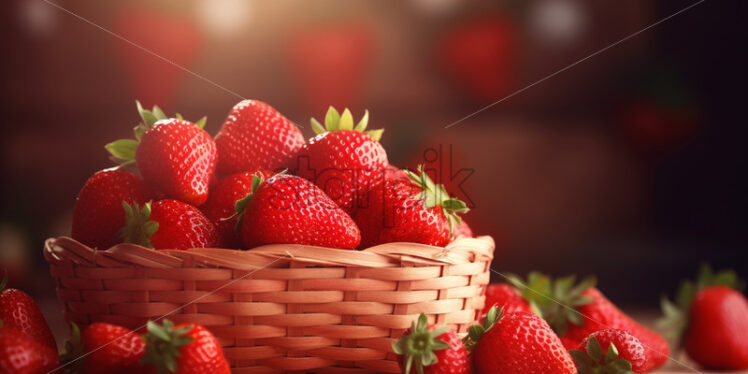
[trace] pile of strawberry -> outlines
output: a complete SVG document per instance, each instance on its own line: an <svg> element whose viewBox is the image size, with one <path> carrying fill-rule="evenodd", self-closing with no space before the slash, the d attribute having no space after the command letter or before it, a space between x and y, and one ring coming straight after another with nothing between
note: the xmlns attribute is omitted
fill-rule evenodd
<svg viewBox="0 0 748 374"><path fill-rule="evenodd" d="M421 169L416 173L390 166L385 150L378 141L383 130L367 130L368 112L356 124L348 108L341 113L330 107L323 124L312 119L312 128L317 135L307 140L296 126L268 104L254 100L244 100L233 107L214 139L203 129L205 118L193 123L177 115L169 119L157 105L150 111L137 106L142 121L134 130L135 138L118 140L106 146L119 167L97 172L87 180L79 194L73 214L72 237L93 248L106 249L118 243L129 242L156 249L186 249L206 247L248 249L266 244L287 243L350 249L392 242L413 242L443 247L458 236L472 236L470 229L459 217L469 210L462 201L449 197L443 186L437 184Z"/></svg>
<svg viewBox="0 0 748 374"><path fill-rule="evenodd" d="M588 278L576 284L573 276L553 280L539 272L532 272L525 281L514 275L508 277L509 283L493 284L488 287L482 324L471 326L466 337L460 339L455 332L443 326L431 326L423 313L392 347L399 356L403 373L434 374L498 373L509 374L645 374L664 365L669 357L670 349L664 337L638 323L619 309L596 288L594 278ZM735 272L725 271L714 274L706 268L696 283L686 282L679 292L678 305L664 300L665 317L661 324L673 328L676 333L685 332L685 349L689 356L704 368L726 370L748 370L748 341L744 338L748 329L748 300L733 288L739 284Z"/></svg>

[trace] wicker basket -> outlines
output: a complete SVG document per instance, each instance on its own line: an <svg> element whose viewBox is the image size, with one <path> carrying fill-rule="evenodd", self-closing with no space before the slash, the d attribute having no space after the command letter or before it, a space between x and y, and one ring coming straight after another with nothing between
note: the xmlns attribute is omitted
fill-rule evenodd
<svg viewBox="0 0 748 374"><path fill-rule="evenodd" d="M194 322L206 326L217 336L235 373L320 372L331 373L400 372L390 345L422 311L433 322L450 325L462 333L477 319L477 313L482 308L495 243L490 237L460 238L445 249L410 243L392 243L358 251L294 245L269 245L246 251L221 249L165 250L156 251L129 244L121 244L106 250L96 251L70 238L63 237L46 240L44 253L57 284L59 298L64 305L67 320L83 326L100 320L136 329L148 320L164 316L176 322Z"/></svg>

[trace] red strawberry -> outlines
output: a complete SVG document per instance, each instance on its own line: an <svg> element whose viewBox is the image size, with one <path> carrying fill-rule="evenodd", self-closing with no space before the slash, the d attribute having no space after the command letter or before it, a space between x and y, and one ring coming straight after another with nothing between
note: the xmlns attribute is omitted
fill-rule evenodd
<svg viewBox="0 0 748 374"><path fill-rule="evenodd" d="M690 357L705 368L720 370L748 370L748 342L745 338L745 333L748 329L748 302L744 296L733 288L741 289L741 285L734 271L726 270L715 273L707 266L703 266L696 282L687 281L682 284L678 293L677 306L665 299L662 306L666 316L660 322L661 326L670 329L676 339L685 331L684 343L686 351Z"/></svg>
<svg viewBox="0 0 748 374"><path fill-rule="evenodd" d="M191 323L185 323L174 326L172 322L165 320L161 326L150 320L147 325L148 331L144 338L146 345L146 353L142 361L143 364L151 364L155 366L159 373L188 374L200 374L204 373L219 374L230 374L229 365L217 340L209 331L202 326Z"/></svg>
<svg viewBox="0 0 748 374"><path fill-rule="evenodd" d="M72 341L67 343L64 358L79 371L90 374L126 374L141 373L145 369L139 364L145 353L145 343L140 334L123 327L106 323L93 323L86 328L81 336L77 326L73 325L72 332Z"/></svg>
<svg viewBox="0 0 748 374"><path fill-rule="evenodd" d="M471 372L467 350L458 335L453 331L444 326L440 327L429 325L426 315L421 313L417 321L413 323L411 328L405 331L398 341L392 344L393 351L398 355L399 363L403 373L410 374L418 373L423 374L466 374Z"/></svg>
<svg viewBox="0 0 748 374"><path fill-rule="evenodd" d="M239 225L244 246L250 248L264 244L281 243L303 244L346 249L352 249L360 244L360 232L353 220L316 186L307 180L296 176L278 174L263 182L262 176L254 175L252 193L237 203L237 210L241 215Z"/></svg>
<svg viewBox="0 0 748 374"><path fill-rule="evenodd" d="M12 327L5 326L0 328L0 373L9 374L44 374L52 371L59 366L57 351L42 343L32 339L26 334Z"/></svg>
<svg viewBox="0 0 748 374"><path fill-rule="evenodd" d="M202 129L205 123L205 117L196 123L184 120L178 114L176 118L167 118L157 105L152 111L144 110L138 101L137 106L143 122L135 128L135 139L121 139L106 146L112 155L123 164L130 164L135 162L145 182L159 192L163 192L168 197L180 200L193 205L198 206L206 201L211 177L215 169L216 159L216 144L207 132Z"/></svg>
<svg viewBox="0 0 748 374"><path fill-rule="evenodd" d="M485 296L486 298L485 305L482 314L485 315L494 306L504 309L504 313L528 312L531 313L533 312L529 304L515 288L508 284L504 283L492 284L487 287Z"/></svg>
<svg viewBox="0 0 748 374"><path fill-rule="evenodd" d="M218 237L218 246L222 248L235 248L237 249L242 247L240 238L236 234L236 227L237 221L235 203L239 200L245 197L252 192L252 172L241 172L221 179L213 190L208 200L201 208L204 213L211 221L217 229ZM266 179L272 175L270 171L260 171L259 173Z"/></svg>
<svg viewBox="0 0 748 374"><path fill-rule="evenodd" d="M366 191L374 187L381 179L383 170L389 166L385 150L378 141L383 130L366 130L368 123L368 111L354 128L353 118L350 111L346 108L341 115L331 106L325 118L325 127L312 118L312 127L317 135L309 140L300 153L298 174L303 177L312 181L318 186L339 206L351 215L361 203Z"/></svg>
<svg viewBox="0 0 748 374"><path fill-rule="evenodd" d="M472 229L464 219L465 218L461 218L461 221L455 228L453 236L453 240L459 237L467 237L469 238L474 236Z"/></svg>
<svg viewBox="0 0 748 374"><path fill-rule="evenodd" d="M146 247L158 249L185 249L211 247L215 247L218 239L216 229L211 221L196 207L176 200L167 199L144 204L142 208L136 205L123 204L126 214L127 223L123 230L126 242L138 244Z"/></svg>
<svg viewBox="0 0 748 374"><path fill-rule="evenodd" d="M476 370L481 373L524 374L577 374L573 360L551 328L543 319L532 313L522 312L503 315L502 311L494 307L487 315L482 326L476 325L471 327L465 340L468 347L472 349L473 363Z"/></svg>
<svg viewBox="0 0 748 374"><path fill-rule="evenodd" d="M648 361L646 350L639 339L623 330L607 329L594 332L582 341L575 351L571 349L570 353L576 364L580 374L609 373L617 373L624 374L633 372L637 374L647 373L652 368L652 363Z"/></svg>
<svg viewBox="0 0 748 374"><path fill-rule="evenodd" d="M150 192L146 185L136 176L128 171L116 169L107 169L95 173L88 179L78 195L73 214L72 230L71 237L93 248L106 249L123 241L117 232L125 225L125 214L122 208L122 202L142 204L150 200Z"/></svg>
<svg viewBox="0 0 748 374"><path fill-rule="evenodd" d="M219 173L225 175L248 171L253 171L262 169L273 170L289 167L293 159L301 149L305 142L303 135L297 127L271 106L263 102L255 100L243 100L233 107L215 139L219 157L218 166Z"/></svg>
<svg viewBox="0 0 748 374"><path fill-rule="evenodd" d="M20 290L11 288L5 289L8 279L6 274L0 282L0 321L2 321L2 326L12 328L25 335L30 339L48 347L56 352L57 350L57 345L50 329L39 307L28 294Z"/></svg>
<svg viewBox="0 0 748 374"><path fill-rule="evenodd" d="M384 183L369 192L369 206L358 209L355 215L355 219L362 231L362 245L367 246L392 242L412 242L438 246L444 246L450 242L453 228L461 221L457 213L464 213L469 210L462 201L450 198L441 185L435 185L422 168L419 168L419 175L406 170L409 180L387 178Z"/></svg>

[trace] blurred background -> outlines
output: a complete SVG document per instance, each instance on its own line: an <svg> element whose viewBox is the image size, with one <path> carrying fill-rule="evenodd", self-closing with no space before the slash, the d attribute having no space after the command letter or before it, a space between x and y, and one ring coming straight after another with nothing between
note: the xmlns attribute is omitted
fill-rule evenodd
<svg viewBox="0 0 748 374"><path fill-rule="evenodd" d="M11 285L28 290L62 328L52 280L41 255L44 238L69 234L71 212L78 190L93 172L110 166L103 144L129 135L137 120L134 99L195 119L208 115L207 131L216 133L230 108L243 97L265 100L307 131L310 116L321 117L328 105L351 107L357 118L368 108L373 128L386 127L383 141L393 164L408 168L424 162L454 193L472 205L467 219L477 234L490 234L498 241L495 270L524 274L533 268L553 274L598 274L600 285L615 303L654 310L662 293L673 293L680 279L694 275L700 262L733 269L748 277L746 202L746 71L746 1L707 1L523 91L539 80L690 5L694 1L578 1L574 0L490 1L427 0L334 2L217 0L100 2L55 0L67 12L41 0L7 0L0 5L2 135L0 139L0 263L11 272ZM492 103L496 104L466 119L459 120Z"/></svg>

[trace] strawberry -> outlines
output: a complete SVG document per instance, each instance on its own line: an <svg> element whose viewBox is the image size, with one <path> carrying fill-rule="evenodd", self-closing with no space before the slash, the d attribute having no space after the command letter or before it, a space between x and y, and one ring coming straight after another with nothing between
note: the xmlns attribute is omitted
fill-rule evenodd
<svg viewBox="0 0 748 374"><path fill-rule="evenodd" d="M177 200L167 199L145 204L141 207L123 203L126 216L126 224L122 231L126 242L138 244L149 248L162 249L185 249L211 247L215 247L218 239L216 229L211 221L196 207Z"/></svg>
<svg viewBox="0 0 748 374"><path fill-rule="evenodd" d="M301 149L305 142L303 135L296 125L292 123L271 106L263 102L255 100L243 100L233 107L215 138L219 156L218 167L218 172L225 175L248 171L253 171L262 169L275 170L290 166L291 161Z"/></svg>
<svg viewBox="0 0 748 374"><path fill-rule="evenodd" d="M129 374L145 372L140 362L145 352L145 343L140 334L123 327L106 323L97 322L90 325L81 334L77 325L72 324L72 340L66 343L66 351L62 358L71 366L72 372L79 372L91 374Z"/></svg>
<svg viewBox="0 0 748 374"><path fill-rule="evenodd" d="M144 110L138 101L137 106L143 122L134 129L136 139L122 139L109 144L106 147L115 159L125 166L135 162L145 182L159 192L164 193L167 197L177 199L193 205L198 206L206 201L211 177L215 169L216 159L216 144L204 129L205 117L196 123L184 120L179 114L176 118L167 118L157 105L150 111Z"/></svg>
<svg viewBox="0 0 748 374"><path fill-rule="evenodd" d="M355 219L362 231L362 245L368 246L392 242L412 242L438 246L444 246L449 243L455 226L461 222L457 213L464 213L469 210L464 202L449 197L442 185L436 185L424 171L421 166L418 174L405 170L408 180L397 177L385 179L384 183L370 191L370 203L368 207L359 209L355 214Z"/></svg>
<svg viewBox="0 0 748 374"><path fill-rule="evenodd" d="M148 201L151 196L149 189L140 179L131 172L119 169L108 169L94 173L86 182L79 194L74 208L71 235L75 239L93 248L105 249L122 242L122 238L118 236L118 231L125 225L125 214L122 208L122 202L142 204Z"/></svg>
<svg viewBox="0 0 748 374"><path fill-rule="evenodd" d="M458 335L453 331L444 326L437 327L428 323L427 315L421 313L417 321L412 323L411 328L405 331L398 341L392 344L392 349L398 356L399 363L403 373L410 374L414 373L425 374L466 374L471 372L467 350Z"/></svg>
<svg viewBox="0 0 748 374"><path fill-rule="evenodd" d="M211 221L217 229L218 237L218 246L222 248L241 248L241 240L236 234L236 227L237 221L235 203L239 200L243 198L248 194L252 192L252 172L241 172L221 179L211 193L208 200L201 208L204 213ZM259 174L268 179L272 174L268 171L260 171Z"/></svg>
<svg viewBox="0 0 748 374"><path fill-rule="evenodd" d="M353 249L360 244L360 232L354 221L315 185L309 181L300 177L283 174L278 174L266 180L256 174L253 177L252 193L237 202L237 211L240 215L238 225L244 246L250 248L264 244L281 243L302 244L336 248Z"/></svg>
<svg viewBox="0 0 748 374"><path fill-rule="evenodd" d="M523 312L503 314L502 310L493 307L487 314L482 325L472 325L464 343L472 350L473 362L476 371L480 373L525 374L576 374L577 372L571 357L551 328L543 319L532 313Z"/></svg>
<svg viewBox="0 0 748 374"><path fill-rule="evenodd" d="M57 368L59 363L56 349L52 349L48 345L32 339L27 334L9 326L4 326L0 328L0 373L15 374L43 374L52 372Z"/></svg>
<svg viewBox="0 0 748 374"><path fill-rule="evenodd" d="M580 374L596 374L600 373L623 374L640 374L647 373L653 364L648 361L646 349L636 337L623 330L607 329L595 332L586 337L575 350L570 351Z"/></svg>
<svg viewBox="0 0 748 374"><path fill-rule="evenodd" d="M461 218L461 221L455 228L453 236L453 240L454 240L459 237L467 237L469 238L474 236L472 229L464 219L465 218Z"/></svg>
<svg viewBox="0 0 748 374"><path fill-rule="evenodd" d="M748 300L734 288L742 288L734 271L726 270L715 273L707 266L703 266L697 282L685 282L681 285L675 305L666 299L662 300L665 316L660 322L661 326L669 329L677 339L685 332L684 341L685 349L689 356L705 368L720 370L748 370L748 342L745 338L745 333L748 329Z"/></svg>
<svg viewBox="0 0 748 374"><path fill-rule="evenodd" d="M497 284L491 284L487 287L485 297L486 299L484 308L482 314L485 315L494 306L501 308L503 308L504 313L528 312L532 313L533 312L529 304L514 287L505 283L501 283Z"/></svg>
<svg viewBox="0 0 748 374"><path fill-rule="evenodd" d="M309 140L300 153L298 174L303 177L312 181L318 186L339 206L351 215L361 204L366 192L377 184L381 179L382 171L389 165L386 153L379 141L383 130L366 130L368 123L368 110L355 127L350 110L345 109L341 115L331 106L326 114L324 127L316 120L312 119L312 128L317 135Z"/></svg>
<svg viewBox="0 0 748 374"><path fill-rule="evenodd" d="M538 311L560 337L567 349L575 349L584 338L597 331L607 329L616 329L625 330L640 340L647 350L648 359L653 365L653 369L662 365L666 362L669 352L669 347L665 339L655 332L641 325L621 311L612 303L594 286L596 282L592 277L585 279L575 286L575 276L562 277L554 282L550 278L534 271L525 283L520 280L515 275L510 276L510 283L514 284L519 287L525 285L523 295L533 308Z"/></svg>
<svg viewBox="0 0 748 374"><path fill-rule="evenodd" d="M8 279L6 273L0 283L0 319L4 327L12 328L25 335L30 339L48 347L56 352L57 345L50 329L39 307L29 295L21 290L11 288L5 289Z"/></svg>
<svg viewBox="0 0 748 374"><path fill-rule="evenodd" d="M145 365L154 365L158 373L189 374L200 374L204 373L219 374L230 374L229 365L217 340L210 332L201 325L190 323L183 323L175 326L170 320L164 320L161 326L152 321L147 322L148 333L144 337L146 344L146 352L141 362Z"/></svg>

